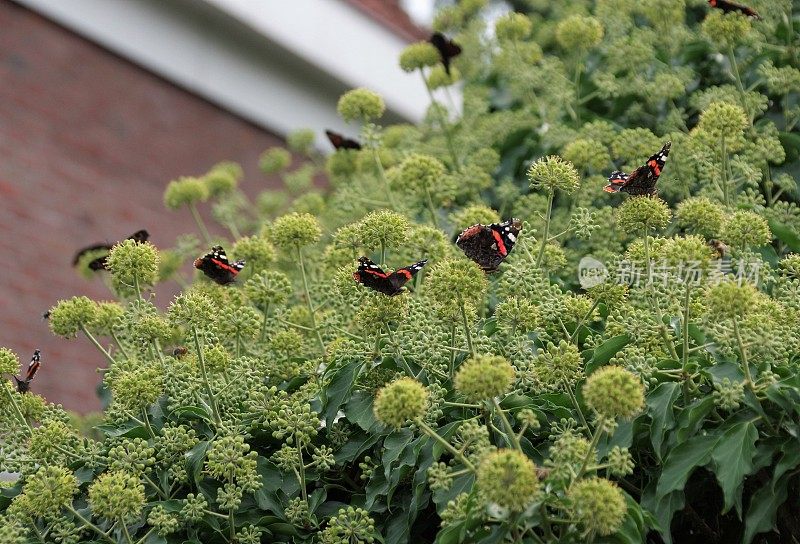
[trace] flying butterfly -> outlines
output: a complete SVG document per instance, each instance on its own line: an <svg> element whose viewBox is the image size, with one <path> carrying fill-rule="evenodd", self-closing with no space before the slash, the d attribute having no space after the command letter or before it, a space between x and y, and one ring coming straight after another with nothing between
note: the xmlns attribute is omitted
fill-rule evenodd
<svg viewBox="0 0 800 544"><path fill-rule="evenodd" d="M30 384L40 367L41 363L41 355L39 349L35 349L31 360L29 364L24 378L21 379L16 376L13 376L19 393L24 394L30 390Z"/></svg>
<svg viewBox="0 0 800 544"><path fill-rule="evenodd" d="M413 278L419 270L423 268L428 260L423 260L402 268L398 269L391 273L386 273L375 263L366 257L362 256L359 260L359 266L356 272L352 273L355 281L369 288L389 296L394 296L399 294L402 290L403 286Z"/></svg>
<svg viewBox="0 0 800 544"><path fill-rule="evenodd" d="M450 75L450 63L452 59L461 54L462 50L461 46L449 39L440 32L434 32L429 39L429 41L439 52L441 60L447 74Z"/></svg>
<svg viewBox="0 0 800 544"><path fill-rule="evenodd" d="M614 193L622 191L634 196L655 196L657 193L656 184L663 169L671 147L671 142L666 142L660 151L650 157L645 165L641 166L629 174L619 171L612 172L608 179L609 184L604 187L604 192Z"/></svg>
<svg viewBox="0 0 800 544"><path fill-rule="evenodd" d="M226 285L234 282L237 275L243 268L245 264L244 260L235 261L230 263L224 250L221 246L212 246L211 252L194 261L194 267L202 271L208 277L218 284L222 285Z"/></svg>
<svg viewBox="0 0 800 544"><path fill-rule="evenodd" d="M102 251L109 252L113 246L106 243L97 243L85 247L79 250L75 255L72 262L73 266L77 266L84 255L91 252L97 252ZM98 271L107 269L107 265L106 261L108 253L90 261L87 266L90 270ZM145 230L139 230L127 238L127 239L142 243L146 242L149 238L149 233Z"/></svg>
<svg viewBox="0 0 800 544"><path fill-rule="evenodd" d="M709 7L720 9L726 13L733 12L739 12L755 19L760 20L761 18L755 10L749 7L733 2L726 0L708 0Z"/></svg>
<svg viewBox="0 0 800 544"><path fill-rule="evenodd" d="M348 138L341 134L331 130L326 130L325 132L329 140L336 150L345 149L360 150L362 147L358 141Z"/></svg>
<svg viewBox="0 0 800 544"><path fill-rule="evenodd" d="M487 225L480 224L472 225L461 232L456 240L456 245L471 259L475 262L486 272L491 273L496 271L499 266L512 250L519 234L522 229L522 221L513 218L504 222Z"/></svg>

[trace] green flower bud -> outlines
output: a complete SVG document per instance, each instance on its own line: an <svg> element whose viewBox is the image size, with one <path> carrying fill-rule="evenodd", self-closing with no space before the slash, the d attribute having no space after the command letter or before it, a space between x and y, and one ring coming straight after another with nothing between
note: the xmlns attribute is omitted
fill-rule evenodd
<svg viewBox="0 0 800 544"><path fill-rule="evenodd" d="M271 228L271 236L273 244L285 250L296 249L315 243L320 239L322 233L320 225L317 219L313 216L309 214L291 213L278 218L274 222Z"/></svg>
<svg viewBox="0 0 800 544"><path fill-rule="evenodd" d="M49 325L53 333L64 338L70 338L75 336L82 326L88 327L97 318L97 306L93 301L86 297L82 296L60 301L50 310Z"/></svg>
<svg viewBox="0 0 800 544"><path fill-rule="evenodd" d="M322 215L326 208L326 203L324 197L319 192L314 191L298 196L292 204L289 210L290 212L305 213L317 216Z"/></svg>
<svg viewBox="0 0 800 544"><path fill-rule="evenodd" d="M704 133L714 142L719 142L723 137L730 142L743 137L744 130L748 125L748 120L744 111L740 106L726 102L713 102L701 113L697 128Z"/></svg>
<svg viewBox="0 0 800 544"><path fill-rule="evenodd" d="M114 394L113 403L118 407L126 409L131 412L136 413L154 404L163 393L163 373L157 365L150 364L140 366L123 372L114 379L111 389Z"/></svg>
<svg viewBox="0 0 800 544"><path fill-rule="evenodd" d="M458 7L463 15L466 19L470 19L476 16L482 10L487 6L489 0L461 0L458 5Z"/></svg>
<svg viewBox="0 0 800 544"><path fill-rule="evenodd" d="M231 483L235 482L241 485L250 482L256 474L256 469L258 453L252 450L241 435L225 435L213 441L207 451L205 468L206 472L214 478L226 480ZM259 480L256 489L261 485Z"/></svg>
<svg viewBox="0 0 800 544"><path fill-rule="evenodd" d="M408 298L404 296L387 297L385 296L371 296L362 301L353 319L354 325L365 331L375 334L385 331L385 327L389 324L402 322L407 315L408 311Z"/></svg>
<svg viewBox="0 0 800 544"><path fill-rule="evenodd" d="M259 308L264 309L271 305L279 305L285 302L292 293L292 286L287 276L281 272L265 270L255 275L244 284L244 290L250 300Z"/></svg>
<svg viewBox="0 0 800 544"><path fill-rule="evenodd" d="M591 409L601 416L611 418L620 417L627 420L631 419L640 412L644 404L644 389L640 380L632 373L620 367L611 365L601 368L589 376L583 388L584 401Z"/></svg>
<svg viewBox="0 0 800 544"><path fill-rule="evenodd" d="M692 197L678 204L676 212L676 217L678 224L689 232L703 236L708 239L714 238L720 235L724 219L725 211L722 206L706 197Z"/></svg>
<svg viewBox="0 0 800 544"><path fill-rule="evenodd" d="M500 222L500 217L498 213L489 207L482 204L475 204L453 212L450 216L450 222L458 229L462 229L477 224L482 224L486 225Z"/></svg>
<svg viewBox="0 0 800 544"><path fill-rule="evenodd" d="M733 382L728 378L724 378L719 382L714 384L715 391L711 394L714 400L714 404L719 408L726 411L733 411L737 409L744 400L744 384L741 382Z"/></svg>
<svg viewBox="0 0 800 544"><path fill-rule="evenodd" d="M495 23L495 34L499 42L510 41L517 41L524 40L530 35L533 25L531 20L524 14L514 12L510 12L505 15L498 18Z"/></svg>
<svg viewBox="0 0 800 544"><path fill-rule="evenodd" d="M580 176L573 164L557 156L550 156L541 158L531 165L527 173L530 183L531 188L543 188L549 192L553 192L557 189L562 190L569 194L573 193L580 187Z"/></svg>
<svg viewBox="0 0 800 544"><path fill-rule="evenodd" d="M769 243L772 241L772 234L768 222L757 213L750 211L735 211L725 222L722 229L722 239L733 247L738 249L742 249L750 247L760 247Z"/></svg>
<svg viewBox="0 0 800 544"><path fill-rule="evenodd" d="M415 70L437 65L440 61L440 55L437 49L428 41L409 44L401 53L399 63L400 67L406 72L412 72Z"/></svg>
<svg viewBox="0 0 800 544"><path fill-rule="evenodd" d="M11 350L4 347L0 347L0 374L16 374L19 370L19 360L16 354Z"/></svg>
<svg viewBox="0 0 800 544"><path fill-rule="evenodd" d="M500 328L506 331L517 331L524 333L534 330L539 325L540 314L536 305L528 299L514 296L512 296L501 302L497 306L495 310L495 317Z"/></svg>
<svg viewBox="0 0 800 544"><path fill-rule="evenodd" d="M266 238L259 236L251 236L238 239L230 252L235 260L242 259L246 260L248 269L254 273L265 269L269 264L275 260L275 250Z"/></svg>
<svg viewBox="0 0 800 544"><path fill-rule="evenodd" d="M139 515L145 503L144 488L137 477L125 472L109 472L101 475L89 486L89 503L93 512L97 515L111 520L132 521Z"/></svg>
<svg viewBox="0 0 800 544"><path fill-rule="evenodd" d="M216 319L216 308L212 300L205 294L195 291L187 291L176 297L173 301L168 311L168 319L174 326L185 325L203 330L207 329L215 323Z"/></svg>
<svg viewBox="0 0 800 544"><path fill-rule="evenodd" d="M357 168L356 159L358 154L356 150L340 149L327 157L325 169L327 173L332 179L335 185L345 181L355 174Z"/></svg>
<svg viewBox="0 0 800 544"><path fill-rule="evenodd" d="M759 73L764 80L767 87L770 93L781 96L800 91L800 70L791 66L786 66L776 67L771 60L761 64L758 69Z"/></svg>
<svg viewBox="0 0 800 544"><path fill-rule="evenodd" d="M485 293L488 287L488 281L485 274L474 262L463 259L446 259L433 265L426 279L425 288L428 295L433 301L442 306L460 305L465 303L475 306L482 304Z"/></svg>
<svg viewBox="0 0 800 544"><path fill-rule="evenodd" d="M359 224L357 236L362 240L369 242L368 248L373 249L380 247L395 247L401 244L406 238L410 227L410 223L407 217L396 212L385 210L370 212Z"/></svg>
<svg viewBox="0 0 800 544"><path fill-rule="evenodd" d="M368 122L380 118L383 114L385 110L385 104L381 96L370 90L363 88L358 88L347 92L340 97L337 106L337 110L340 116L347 122L356 121Z"/></svg>
<svg viewBox="0 0 800 544"><path fill-rule="evenodd" d="M607 455L606 461L609 466L608 468L609 474L620 478L632 474L635 466L631 455L628 448L622 448L618 446L614 446Z"/></svg>
<svg viewBox="0 0 800 544"><path fill-rule="evenodd" d="M198 521L205 516L204 510L209 506L205 498L202 494L196 496L192 493L189 493L185 499L185 503L180 513L183 518L189 522Z"/></svg>
<svg viewBox="0 0 800 544"><path fill-rule="evenodd" d="M726 51L746 39L751 30L751 23L748 17L735 12L726 14L719 10L711 10L701 24L701 33L705 35L712 46L721 51Z"/></svg>
<svg viewBox="0 0 800 544"><path fill-rule="evenodd" d="M26 481L23 490L24 501L28 511L32 516L54 519L60 515L62 509L71 504L72 498L78 491L78 481L71 471L66 468L58 466L41 466L37 472Z"/></svg>
<svg viewBox="0 0 800 544"><path fill-rule="evenodd" d="M599 44L602 40L604 33L602 25L597 19L576 14L561 20L556 27L556 41L566 50L587 50Z"/></svg>
<svg viewBox="0 0 800 544"><path fill-rule="evenodd" d="M540 486L534 462L520 451L508 449L501 449L487 455L478 467L477 484L488 501L515 512L522 512L537 496Z"/></svg>
<svg viewBox="0 0 800 544"><path fill-rule="evenodd" d="M438 64L430 70L427 79L428 85L431 90L438 89L442 87L446 87L454 84L461 79L461 72L454 66L450 66L450 73L447 72L443 65Z"/></svg>
<svg viewBox="0 0 800 544"><path fill-rule="evenodd" d="M174 514L168 513L166 509L161 505L157 505L149 512L147 520L148 524L155 528L159 536L165 537L172 533L177 532L180 527L180 520Z"/></svg>
<svg viewBox="0 0 800 544"><path fill-rule="evenodd" d="M653 134L649 129L641 128L635 128L633 129L624 129L618 132L611 143L611 149L613 156L621 160L626 164L637 167L645 161L647 157L651 156L655 150L660 148L663 144L660 138Z"/></svg>
<svg viewBox="0 0 800 544"><path fill-rule="evenodd" d="M606 536L613 534L620 528L627 512L627 507L623 493L614 482L598 477L593 477L577 481L569 490L568 495L572 505L573 516L578 519L588 532Z"/></svg>
<svg viewBox="0 0 800 544"><path fill-rule="evenodd" d="M390 427L399 428L408 422L424 416L427 408L428 398L428 391L421 383L409 377L403 377L391 383L379 390L374 402L374 410L376 418L382 423Z"/></svg>
<svg viewBox="0 0 800 544"><path fill-rule="evenodd" d="M671 219L671 212L668 205L662 200L658 198L644 197L635 197L626 199L617 210L616 216L618 225L621 230L625 231L645 233L665 228Z"/></svg>
<svg viewBox="0 0 800 544"><path fill-rule="evenodd" d="M18 521L12 518L9 508L9 513L8 517L4 516L0 516L0 542L7 544L27 544L31 541L28 536L28 530ZM58 533L57 527L53 527L52 533L55 538ZM62 540L66 544L73 544L70 541Z"/></svg>
<svg viewBox="0 0 800 544"><path fill-rule="evenodd" d="M261 537L263 533L262 529L252 525L248 525L236 532L235 541L239 544L261 544Z"/></svg>
<svg viewBox="0 0 800 544"><path fill-rule="evenodd" d="M607 168L611 162L611 158L606 147L600 143L596 141L585 139L576 139L565 146L562 153L565 159L570 162L578 165L585 170L601 171Z"/></svg>
<svg viewBox="0 0 800 544"><path fill-rule="evenodd" d="M736 281L726 280L711 286L706 292L705 301L707 317L710 321L740 320L751 313L759 300L759 292L749 283L738 284Z"/></svg>
<svg viewBox="0 0 800 544"><path fill-rule="evenodd" d="M437 159L431 156L414 153L408 156L398 167L391 181L393 188L406 193L423 196L428 192L434 193L434 188L446 174L445 166Z"/></svg>
<svg viewBox="0 0 800 544"><path fill-rule="evenodd" d="M792 253L783 258L779 264L781 272L785 275L796 279L800 279L800 254Z"/></svg>
<svg viewBox="0 0 800 544"><path fill-rule="evenodd" d="M503 395L510 390L515 378L515 370L505 358L498 356L481 356L469 359L462 364L455 377L454 383L455 389L470 401L477 402L494 398Z"/></svg>
<svg viewBox="0 0 800 544"><path fill-rule="evenodd" d="M228 161L223 161L213 166L206 175L202 178L206 185L210 196L212 197L230 193L235 189L243 175L243 171L240 165L236 163Z"/></svg>
<svg viewBox="0 0 800 544"><path fill-rule="evenodd" d="M209 189L202 179L195 177L182 177L169 183L164 194L164 203L167 208L172 209L177 209L185 205L193 204L197 202L206 201L209 197Z"/></svg>
<svg viewBox="0 0 800 544"><path fill-rule="evenodd" d="M336 514L329 519L327 527L320 533L320 544L371 544L376 541L378 534L375 529L375 522L364 509L349 506L340 508Z"/></svg>
<svg viewBox="0 0 800 544"><path fill-rule="evenodd" d="M550 341L544 350L539 353L535 363L535 380L539 388L543 391L563 391L567 388L572 388L583 376L584 364L578 349L574 344L561 340L557 346Z"/></svg>
<svg viewBox="0 0 800 544"><path fill-rule="evenodd" d="M291 194L296 195L303 193L308 190L312 185L317 172L315 167L311 164L303 164L294 170L283 174L283 180L287 189Z"/></svg>
<svg viewBox="0 0 800 544"><path fill-rule="evenodd" d="M299 129L288 134L286 141L290 150L307 155L313 147L316 137L314 130L310 129Z"/></svg>
<svg viewBox="0 0 800 544"><path fill-rule="evenodd" d="M133 240L125 240L113 246L106 261L115 287L119 290L125 292L136 292L134 287L154 284L158 277L158 271L159 255L157 249L149 242L140 243Z"/></svg>
<svg viewBox="0 0 800 544"><path fill-rule="evenodd" d="M265 216L271 216L273 215L285 207L289 198L287 194L283 191L262 191L257 198L257 205L259 212Z"/></svg>
<svg viewBox="0 0 800 544"><path fill-rule="evenodd" d="M155 449L149 446L147 442L141 438L135 438L133 439L125 439L120 443L110 448L108 454L108 466L111 471L126 471L133 474L143 472L155 464Z"/></svg>
<svg viewBox="0 0 800 544"><path fill-rule="evenodd" d="M220 312L218 330L223 337L227 337L234 340L238 338L244 340L253 338L259 331L262 319L258 311L253 308L248 306L242 307L229 307L224 309Z"/></svg>
<svg viewBox="0 0 800 544"><path fill-rule="evenodd" d="M284 148L280 147L272 147L263 152L259 158L259 167L263 173L268 175L278 173L286 169L292 163L292 157L290 152Z"/></svg>

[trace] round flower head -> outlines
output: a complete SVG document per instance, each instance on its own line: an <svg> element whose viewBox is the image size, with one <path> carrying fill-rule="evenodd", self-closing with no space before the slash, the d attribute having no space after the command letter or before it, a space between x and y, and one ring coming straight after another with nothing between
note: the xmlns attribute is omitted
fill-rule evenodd
<svg viewBox="0 0 800 544"><path fill-rule="evenodd" d="M510 390L515 378L515 370L505 358L498 356L481 356L464 361L454 379L455 389L470 401L479 401L488 400L506 393Z"/></svg>
<svg viewBox="0 0 800 544"><path fill-rule="evenodd" d="M293 151L304 154L308 154L313 147L316 137L314 130L310 129L299 129L288 134L286 142L289 148Z"/></svg>
<svg viewBox="0 0 800 544"><path fill-rule="evenodd" d="M719 236L721 231L725 213L724 208L719 204L706 197L691 197L678 204L676 211L676 218L679 225L683 228L692 233L700 235L710 239Z"/></svg>
<svg viewBox="0 0 800 544"><path fill-rule="evenodd" d="M474 262L464 259L446 259L435 264L430 270L426 279L425 289L429 296L437 303L444 306L448 306L454 303L469 303L475 306L481 304L488 285L485 273Z"/></svg>
<svg viewBox="0 0 800 544"><path fill-rule="evenodd" d="M576 14L561 20L556 27L556 41L566 50L587 50L599 44L603 37L604 33L602 25L597 19Z"/></svg>
<svg viewBox="0 0 800 544"><path fill-rule="evenodd" d="M562 153L565 159L585 170L592 170L599 171L607 167L611 162L611 158L606 147L599 142L592 140L580 138L572 141L565 146Z"/></svg>
<svg viewBox="0 0 800 544"><path fill-rule="evenodd" d="M708 135L711 141L718 142L723 138L730 142L742 138L744 130L748 124L747 116L744 111L740 106L726 102L712 102L701 114L697 127L698 130Z"/></svg>
<svg viewBox="0 0 800 544"><path fill-rule="evenodd" d="M246 260L248 269L250 272L260 271L267 267L275 258L275 251L271 244L265 237L257 236L246 237L240 238L231 249L231 253L234 260L242 259Z"/></svg>
<svg viewBox="0 0 800 544"><path fill-rule="evenodd" d="M772 234L768 222L757 213L750 211L735 211L725 222L722 229L722 239L733 247L740 249L751 247L760 247L771 242L772 238Z"/></svg>
<svg viewBox="0 0 800 544"><path fill-rule="evenodd" d="M407 217L396 212L385 210L371 212L359 222L358 238L368 243L367 247L373 249L377 247L392 248L401 244L406 238L410 227L410 223Z"/></svg>
<svg viewBox="0 0 800 544"><path fill-rule="evenodd" d="M509 449L501 449L487 455L478 467L477 484L484 495L490 502L495 503L504 508L517 512L521 512L535 499L540 487L535 464L522 452Z"/></svg>
<svg viewBox="0 0 800 544"><path fill-rule="evenodd" d="M534 367L537 381L542 391L563 391L567 388L572 388L583 376L584 363L579 351L575 345L562 339L557 345L550 342L544 350L539 353Z"/></svg>
<svg viewBox="0 0 800 544"><path fill-rule="evenodd" d="M495 34L499 42L524 40L530 35L532 28L532 21L524 14L509 11L506 15L499 17L495 23Z"/></svg>
<svg viewBox="0 0 800 544"><path fill-rule="evenodd" d="M281 147L272 147L263 152L259 158L259 167L264 174L274 174L285 170L291 163L292 157L289 151Z"/></svg>
<svg viewBox="0 0 800 544"><path fill-rule="evenodd" d="M376 541L375 521L369 516L369 511L350 506L339 508L336 514L329 519L327 527L321 532L320 544L340 544L344 543L371 544Z"/></svg>
<svg viewBox="0 0 800 544"><path fill-rule="evenodd" d="M141 511L145 503L144 488L137 477L122 471L105 473L99 476L89 487L89 503L93 513L111 520L129 521L135 519Z"/></svg>
<svg viewBox="0 0 800 544"><path fill-rule="evenodd" d="M627 420L632 418L640 412L644 404L644 388L639 378L629 371L617 366L606 366L593 373L587 380L583 388L583 393L586 404L594 411L601 416L614 419L620 417Z"/></svg>
<svg viewBox="0 0 800 544"><path fill-rule="evenodd" d="M796 279L800 279L800 254L793 253L786 256L779 264L782 273L787 276L792 277Z"/></svg>
<svg viewBox="0 0 800 544"><path fill-rule="evenodd" d="M49 325L54 334L67 338L74 337L82 328L90 325L97 316L97 307L96 303L88 298L82 296L60 301L50 310Z"/></svg>
<svg viewBox="0 0 800 544"><path fill-rule="evenodd" d="M426 67L431 67L437 65L440 61L440 55L437 49L430 43L426 41L424 42L419 42L408 45L401 53L399 62L400 66L405 72L409 72Z"/></svg>
<svg viewBox="0 0 800 544"><path fill-rule="evenodd" d="M452 85L461 79L461 72L454 66L450 67L450 71L448 74L443 65L439 64L430 69L427 79L429 88L433 90Z"/></svg>
<svg viewBox="0 0 800 544"><path fill-rule="evenodd" d="M116 289L126 292L137 292L133 290L138 286L150 285L154 284L158 276L159 255L157 249L149 242L140 243L134 240L125 240L113 246L106 261Z"/></svg>
<svg viewBox="0 0 800 544"><path fill-rule="evenodd" d="M209 189L202 179L195 177L182 177L170 182L165 190L164 197L164 203L167 208L172 209L177 209L183 206L207 200L209 196Z"/></svg>
<svg viewBox="0 0 800 544"><path fill-rule="evenodd" d="M256 204L260 213L265 216L272 216L285 207L289 198L285 191L263 191L258 195Z"/></svg>
<svg viewBox="0 0 800 544"><path fill-rule="evenodd" d="M27 508L31 514L37 517L55 518L59 516L63 508L71 504L73 495L78 492L78 482L72 472L66 468L58 466L41 466L37 472L26 481L23 490L23 494L26 499Z"/></svg>
<svg viewBox="0 0 800 544"><path fill-rule="evenodd" d="M497 306L495 310L495 317L500 328L509 331L517 331L524 333L534 330L537 326L540 318L540 314L536 305L528 299L516 296L512 296L501 302Z"/></svg>
<svg viewBox="0 0 800 544"><path fill-rule="evenodd" d="M375 417L382 423L390 427L399 428L408 422L424 416L427 408L428 398L428 391L421 383L409 377L403 377L387 385L378 391L374 404Z"/></svg>
<svg viewBox="0 0 800 544"><path fill-rule="evenodd" d="M117 407L127 409L134 413L155 403L163 392L163 374L160 368L155 365L141 365L136 368L122 372L115 379L110 388L114 394L114 402Z"/></svg>
<svg viewBox="0 0 800 544"><path fill-rule="evenodd" d="M317 242L320 238L322 233L320 225L317 219L312 215L305 213L293 213L277 218L274 222L270 230L273 243L280 248L285 249L296 249Z"/></svg>
<svg viewBox="0 0 800 544"><path fill-rule="evenodd" d="M192 326L202 329L206 329L216 321L216 308L211 298L203 293L195 291L187 291L176 297L170 306L168 312L168 318L173 325L185 325Z"/></svg>
<svg viewBox="0 0 800 544"><path fill-rule="evenodd" d="M557 156L550 156L541 158L531 165L527 173L532 188L542 188L550 192L560 189L569 194L573 193L580 187L580 176L573 164Z"/></svg>
<svg viewBox="0 0 800 544"><path fill-rule="evenodd" d="M500 216L496 211L489 207L482 204L476 204L466 207L454 212L450 216L450 221L457 230L462 229L477 224L482 224L486 225L500 222Z"/></svg>
<svg viewBox="0 0 800 544"><path fill-rule="evenodd" d="M336 152L329 155L326 161L325 169L327 173L332 179L334 186L338 186L339 183L346 180L357 172L357 151L348 149L341 149Z"/></svg>
<svg viewBox="0 0 800 544"><path fill-rule="evenodd" d="M363 88L358 88L347 92L340 97L337 106L337 110L340 116L347 122L356 121L368 122L380 118L383 114L385 110L385 104L381 96L370 90Z"/></svg>
<svg viewBox="0 0 800 544"><path fill-rule="evenodd" d="M652 133L649 129L643 128L635 128L631 129L624 129L618 132L611 143L611 150L614 157L620 159L633 167L637 167L657 149L661 147L663 143L659 137Z"/></svg>
<svg viewBox="0 0 800 544"><path fill-rule="evenodd" d="M292 171L283 174L282 177L284 184L289 192L294 195L299 195L309 190L313 183L316 170L314 166L310 164L303 164Z"/></svg>
<svg viewBox="0 0 800 544"><path fill-rule="evenodd" d="M243 175L242 167L236 163L228 161L223 161L213 166L209 171L202 179L206 184L210 196L216 196L229 193L235 189Z"/></svg>
<svg viewBox="0 0 800 544"><path fill-rule="evenodd" d="M437 159L431 156L414 153L407 157L398 165L394 180L396 187L404 192L420 195L424 195L446 175L445 166Z"/></svg>
<svg viewBox="0 0 800 544"><path fill-rule="evenodd" d="M607 536L616 532L621 526L627 511L627 507L623 493L616 484L608 480L597 477L578 480L569 490L568 494L574 517L579 520L587 533Z"/></svg>
<svg viewBox="0 0 800 544"><path fill-rule="evenodd" d="M251 277L244 285L244 289L250 301L258 307L263 309L270 305L277 304L281 304L286 301L292 290L291 284L287 276L281 272L275 271L265 270Z"/></svg>
<svg viewBox="0 0 800 544"><path fill-rule="evenodd" d="M701 27L701 31L709 40L713 47L717 48L721 51L725 51L746 39L751 30L751 24L749 18L741 14L734 12L725 14L721 10L711 10L703 21Z"/></svg>
<svg viewBox="0 0 800 544"><path fill-rule="evenodd" d="M759 299L759 292L750 283L739 283L732 280L726 280L713 285L707 290L705 300L707 318L712 321L733 320L740 320L750 314Z"/></svg>
<svg viewBox="0 0 800 544"><path fill-rule="evenodd" d="M4 347L0 347L0 374L16 374L19 369L19 360L16 354L11 350Z"/></svg>
<svg viewBox="0 0 800 544"><path fill-rule="evenodd" d="M374 333L378 333L385 330L385 324L401 322L408 312L408 297L402 296L387 297L380 295L368 297L361 302L358 310L353 319L354 324L363 330Z"/></svg>
<svg viewBox="0 0 800 544"><path fill-rule="evenodd" d="M633 197L625 200L617 210L616 217L619 228L626 232L637 233L648 232L665 228L669 222L671 217L671 212L668 205L662 200L658 198L644 197Z"/></svg>

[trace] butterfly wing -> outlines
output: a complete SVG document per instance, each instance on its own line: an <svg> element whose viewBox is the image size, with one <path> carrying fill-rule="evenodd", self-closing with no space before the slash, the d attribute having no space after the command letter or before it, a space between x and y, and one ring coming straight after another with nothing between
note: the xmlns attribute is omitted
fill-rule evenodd
<svg viewBox="0 0 800 544"><path fill-rule="evenodd" d="M112 246L104 243L97 243L99 244L94 244L81 248L74 256L72 262L73 266L77 266L84 255L91 252L110 251ZM105 268L105 260L106 256L103 256L92 261L87 265L93 270L99 270ZM95 265L96 262L100 262L100 265Z"/></svg>
<svg viewBox="0 0 800 544"><path fill-rule="evenodd" d="M625 185L629 178L629 175L621 171L615 171L608 177L608 184L602 189L606 192L613 193L619 192L621 188Z"/></svg>
<svg viewBox="0 0 800 544"><path fill-rule="evenodd" d="M144 229L137 231L127 238L133 240L139 243L145 243L149 238L149 232Z"/></svg>
<svg viewBox="0 0 800 544"><path fill-rule="evenodd" d="M661 174L670 150L671 142L666 142L660 151L650 157L645 165L638 168L629 176L627 182L619 189L634 196L652 196L656 194L656 184Z"/></svg>
<svg viewBox="0 0 800 544"><path fill-rule="evenodd" d="M501 223L486 225L477 224L467 228L457 237L456 244L471 259L487 272L494 272L500 264L508 255L515 243L522 226L520 220L512 219Z"/></svg>
<svg viewBox="0 0 800 544"><path fill-rule="evenodd" d="M359 266L356 272L352 273L355 281L369 288L389 296L396 294L397 290L387 274L375 263L366 257L361 257L359 260Z"/></svg>
<svg viewBox="0 0 800 544"><path fill-rule="evenodd" d="M220 285L226 285L234 282L237 275L243 268L246 262L242 260L230 263L224 250L221 246L214 246L210 253L194 261L195 268L199 269L208 277Z"/></svg>
<svg viewBox="0 0 800 544"><path fill-rule="evenodd" d="M388 278L395 290L395 294L399 293L402 287L408 282L412 280L416 273L424 267L428 260L422 260L408 266L398 269L390 274Z"/></svg>
<svg viewBox="0 0 800 544"><path fill-rule="evenodd" d="M338 133L331 130L327 130L324 132L335 149L347 149L360 150L362 147L360 143L353 139L348 138Z"/></svg>
<svg viewBox="0 0 800 544"><path fill-rule="evenodd" d="M726 0L709 0L709 6L720 9L726 13L737 11L745 15L756 19L760 19L759 14L753 9L747 6Z"/></svg>
<svg viewBox="0 0 800 544"><path fill-rule="evenodd" d="M439 51L442 62L448 75L450 74L450 63L451 59L461 54L462 50L461 46L449 39L440 32L436 32L430 37L429 42Z"/></svg>

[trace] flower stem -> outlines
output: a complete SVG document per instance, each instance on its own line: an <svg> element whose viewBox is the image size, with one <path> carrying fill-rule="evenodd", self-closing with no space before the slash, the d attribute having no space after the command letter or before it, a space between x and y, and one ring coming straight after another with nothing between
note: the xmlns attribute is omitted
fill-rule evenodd
<svg viewBox="0 0 800 544"><path fill-rule="evenodd" d="M571 386L566 382L564 382L564 387L579 417L581 424L588 430L589 429L587 421L581 409L576 397L573 392Z"/></svg>
<svg viewBox="0 0 800 544"><path fill-rule="evenodd" d="M683 382L682 387L683 389L684 401L688 403L690 391L690 378L688 372L689 340L690 297L691 291L691 285L687 278L684 300L684 311L682 327L682 366Z"/></svg>
<svg viewBox="0 0 800 544"><path fill-rule="evenodd" d="M754 388L754 384L750 370L745 348L740 332L738 324L738 320L734 317L733 322L734 333L740 351L742 367L746 380L746 385L751 391L755 393Z"/></svg>
<svg viewBox="0 0 800 544"><path fill-rule="evenodd" d="M124 520L120 519L119 522L122 528L122 530L128 544L133 544L133 542L130 534L126 524L125 525Z"/></svg>
<svg viewBox="0 0 800 544"><path fill-rule="evenodd" d="M471 357L475 358L476 354L472 341L471 333L466 313L465 305L461 297L460 293L458 293L458 299L460 312L462 317L463 325L465 329L465 333L468 347Z"/></svg>
<svg viewBox="0 0 800 544"><path fill-rule="evenodd" d="M24 416L19 407L13 394L5 383L3 383L1 388L4 390L9 399L11 403L17 416L22 424L27 428L28 434L32 434L32 428L30 424Z"/></svg>
<svg viewBox="0 0 800 544"><path fill-rule="evenodd" d="M264 342L266 335L268 317L269 305L268 303L263 310L263 316L261 329L260 336L260 342Z"/></svg>
<svg viewBox="0 0 800 544"><path fill-rule="evenodd" d="M545 249L548 239L555 191L551 190L548 197L548 203L543 234L541 240L541 242L536 262L536 268L540 267L542 262Z"/></svg>
<svg viewBox="0 0 800 544"><path fill-rule="evenodd" d="M308 500L306 485L305 470L302 451L302 443L297 435L295 435L295 443L297 444L297 448L299 464L299 479L301 494L304 501Z"/></svg>
<svg viewBox="0 0 800 544"><path fill-rule="evenodd" d="M308 285L307 277L305 269L303 256L301 248L298 245L297 249L298 261L301 273L305 296L311 320L312 328L315 332L322 354L323 360L326 360L326 348L320 332L317 325L312 301Z"/></svg>
<svg viewBox="0 0 800 544"><path fill-rule="evenodd" d="M88 330L85 325L81 323L79 328L98 350L102 353L109 363L116 364L115 359L111 356L109 352L103 348L92 334Z"/></svg>
<svg viewBox="0 0 800 544"><path fill-rule="evenodd" d="M502 422L504 428L512 446L516 449L521 451L521 446L516 434L513 429L504 411L501 407L497 399L493 397L492 402L495 410L498 414Z"/></svg>
<svg viewBox="0 0 800 544"><path fill-rule="evenodd" d="M433 429L425 423L421 418L417 418L415 422L421 430L440 444L446 450L454 456L458 460L467 467L473 474L476 470L475 466L464 456L462 452L456 449Z"/></svg>
<svg viewBox="0 0 800 544"><path fill-rule="evenodd" d="M447 121L439 108L438 102L435 99L422 69L419 70L425 87L431 101L431 103L438 115L442 130L443 130L454 169L457 171L461 170L460 162L456 153L452 135L450 132Z"/></svg>
<svg viewBox="0 0 800 544"><path fill-rule="evenodd" d="M204 239L209 246L213 245L213 241L207 228L194 203L192 201L188 206L193 217L193 218L197 225Z"/></svg>
<svg viewBox="0 0 800 544"><path fill-rule="evenodd" d="M98 527L85 518L70 505L67 505L67 509L84 524L84 526L89 528L96 532L100 536L105 540L113 544L117 544L116 541Z"/></svg>
<svg viewBox="0 0 800 544"><path fill-rule="evenodd" d="M592 457L596 456L596 448L603 434L603 429L599 427L595 429L590 446L586 455L583 461L575 478L572 482L573 483L581 478L586 470L589 462Z"/></svg>
<svg viewBox="0 0 800 544"><path fill-rule="evenodd" d="M390 205L392 209L396 209L396 202L394 201L394 197L390 187L390 185L385 173L385 170L378 154L377 148L372 147L372 151L373 157L378 170L379 176L385 186L386 194Z"/></svg>
<svg viewBox="0 0 800 544"><path fill-rule="evenodd" d="M221 424L221 420L218 407L207 374L203 351L200 345L199 336L196 328L193 324L192 328L193 338L196 351L198 355L198 360L205 389L209 399L214 419L217 424Z"/></svg>

